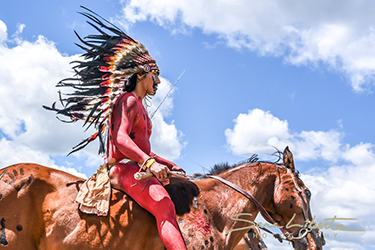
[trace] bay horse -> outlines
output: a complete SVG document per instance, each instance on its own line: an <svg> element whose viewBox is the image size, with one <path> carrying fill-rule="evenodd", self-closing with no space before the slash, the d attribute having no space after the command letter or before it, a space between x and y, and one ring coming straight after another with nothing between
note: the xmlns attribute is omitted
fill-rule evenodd
<svg viewBox="0 0 375 250"><path fill-rule="evenodd" d="M85 214L79 211L75 198L84 180L67 173L35 164L25 164L13 165L0 170L0 249L51 250L77 250L106 249L116 250L125 249L139 250L148 249L165 249L157 232L156 222L153 216L122 192L112 189L109 215L105 217ZM235 249L249 229L249 222L254 220L259 211L252 201L216 179L202 178L191 182L199 188L197 197L189 197L189 212L177 217L188 250L209 249ZM284 165L261 162L246 163L222 172L218 176L235 184L250 193L266 209L273 220L283 227L293 218L293 224L304 225L311 213L309 205L309 191L295 171L293 157L287 147L284 151ZM300 237L296 236L305 228L297 227L288 228L286 232L295 249L321 249L325 241L319 237L316 228ZM231 217L239 214L247 214L246 221ZM297 186L302 192L297 193Z"/></svg>

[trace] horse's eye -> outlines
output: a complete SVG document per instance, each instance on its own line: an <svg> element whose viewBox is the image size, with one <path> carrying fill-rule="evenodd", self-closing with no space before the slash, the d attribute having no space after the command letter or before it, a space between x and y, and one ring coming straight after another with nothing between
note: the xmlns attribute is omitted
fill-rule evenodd
<svg viewBox="0 0 375 250"><path fill-rule="evenodd" d="M307 190L304 190L306 196L309 201L311 198L311 192L310 191L306 189Z"/></svg>

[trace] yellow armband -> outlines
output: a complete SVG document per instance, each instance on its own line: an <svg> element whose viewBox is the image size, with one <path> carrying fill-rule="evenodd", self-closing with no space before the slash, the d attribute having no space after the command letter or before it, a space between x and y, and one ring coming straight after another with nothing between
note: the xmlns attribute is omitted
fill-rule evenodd
<svg viewBox="0 0 375 250"><path fill-rule="evenodd" d="M155 159L151 158L150 161L149 159L145 165L146 170L147 169L151 167L151 166L155 161Z"/></svg>

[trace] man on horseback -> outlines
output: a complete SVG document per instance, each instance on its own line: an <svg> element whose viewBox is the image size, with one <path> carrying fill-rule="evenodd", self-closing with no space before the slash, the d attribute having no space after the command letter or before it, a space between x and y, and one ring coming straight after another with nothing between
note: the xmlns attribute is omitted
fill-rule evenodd
<svg viewBox="0 0 375 250"><path fill-rule="evenodd" d="M122 190L133 198L137 203L155 216L160 236L167 249L186 249L176 221L175 210L174 206L168 194L161 183L168 184L168 179L169 170L182 170L181 168L151 152L149 140L151 133L151 127L150 120L142 104L142 100L147 95L154 95L160 82L158 76L159 72L156 69L150 72L143 72L139 74L134 74L129 80L130 87L126 86L126 90L119 98L114 106L112 118L110 123L108 147L108 163L112 166L110 170L110 179L113 187ZM141 169L145 171L149 171L153 173L156 178L150 179L145 187L141 185L134 179L134 174ZM131 159L126 163L118 163L124 159Z"/></svg>
<svg viewBox="0 0 375 250"><path fill-rule="evenodd" d="M60 99L64 106L62 109L57 109L54 104L50 107L44 107L71 118L71 122L83 119L88 127L93 124L98 131L76 146L71 153L81 149L94 140L99 138L100 144L99 153L104 153L107 159L107 163L98 168L97 173L88 179L82 186L77 199L81 204L81 210L87 212L83 209L88 198L102 196L109 197L110 191L104 191L110 182L113 187L121 190L128 194L141 206L155 216L160 237L166 248L171 250L176 249L180 250L186 248L177 223L174 205L163 185L168 184L169 170L176 170L181 171L182 169L152 152L149 139L151 135L151 122L142 102L146 96L152 96L156 93L159 80L159 69L154 59L148 54L148 50L139 42L131 38L118 28L86 8L88 12L80 13L90 19L88 23L96 28L101 34L89 36L84 40L78 37L87 47L77 45L87 52L83 55L86 60L77 63L74 68L78 77L65 79L57 85L73 87L76 92L67 94L68 98ZM151 172L155 177L149 179L142 185L137 185L144 182L134 180L134 174L140 171ZM89 187L95 187L97 191L96 196L90 193ZM101 213L93 212L99 215L107 215L107 208L103 208ZM116 35L109 35L102 30L103 28L114 33ZM109 178L108 180L107 167L109 168Z"/></svg>

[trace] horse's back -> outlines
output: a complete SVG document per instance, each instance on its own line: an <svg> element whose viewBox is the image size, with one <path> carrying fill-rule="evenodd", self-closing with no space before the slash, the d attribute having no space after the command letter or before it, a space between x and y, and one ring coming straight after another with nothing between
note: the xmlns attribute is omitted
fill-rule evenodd
<svg viewBox="0 0 375 250"><path fill-rule="evenodd" d="M161 242L156 229L155 219L124 193L114 190L113 189L109 215L104 217L84 214L78 210L78 205L75 201L80 186L85 180L64 172L35 164L17 164L0 170L0 218L1 222L0 235L0 248L13 249L24 249L28 250L35 249L62 250L101 249L163 249ZM141 229L137 229L136 225L142 225ZM144 237L149 238L149 242L142 239Z"/></svg>

